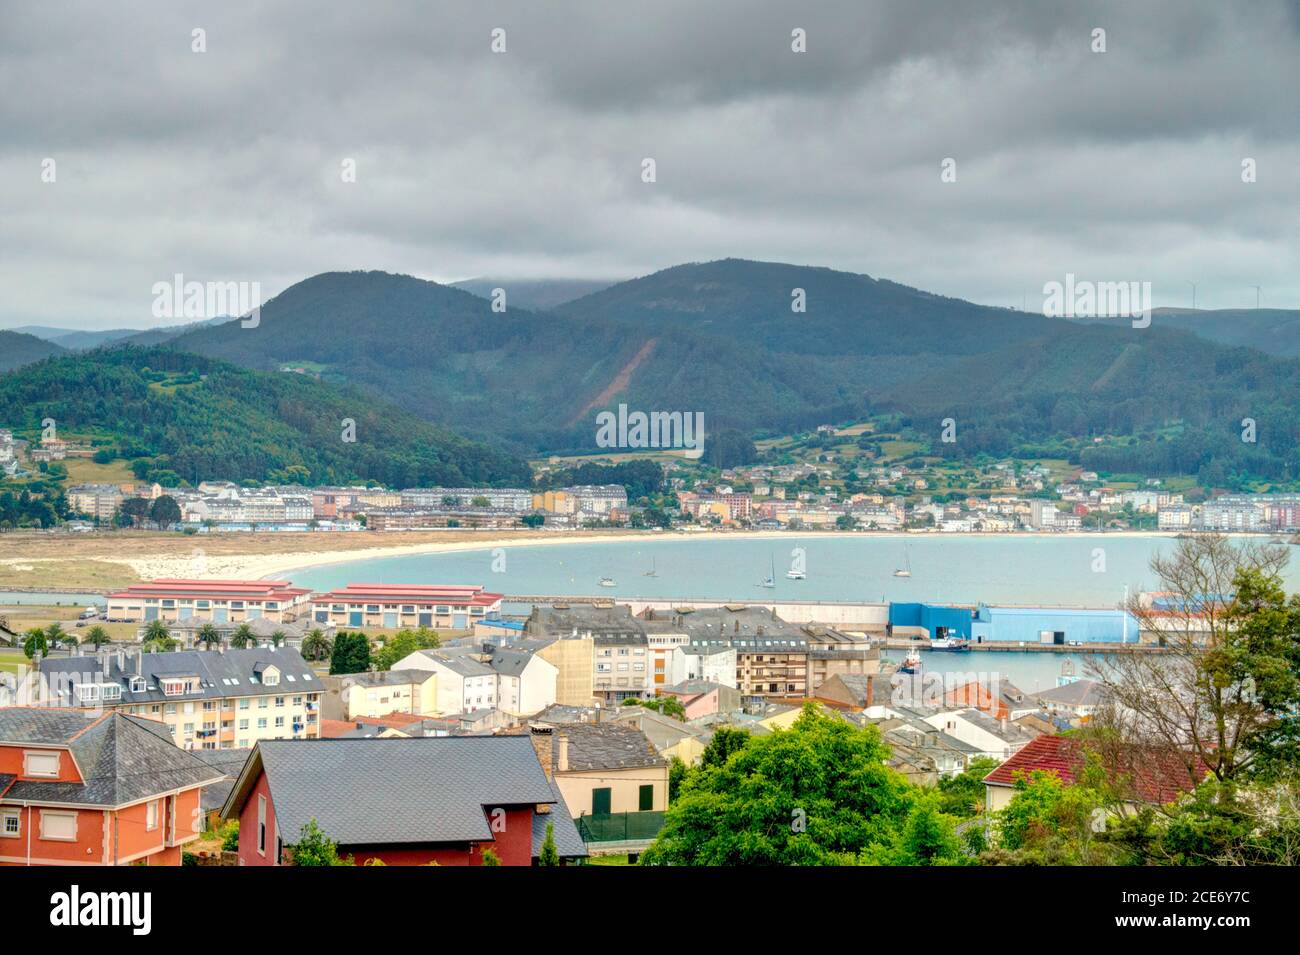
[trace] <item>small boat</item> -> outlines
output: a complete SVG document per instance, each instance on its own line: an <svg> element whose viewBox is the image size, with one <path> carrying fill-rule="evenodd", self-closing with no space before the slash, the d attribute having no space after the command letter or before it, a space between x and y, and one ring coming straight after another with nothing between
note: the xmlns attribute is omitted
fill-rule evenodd
<svg viewBox="0 0 1300 955"><path fill-rule="evenodd" d="M917 673L921 666L921 658L918 650L913 649L909 651L906 657L898 669L901 673L913 674Z"/></svg>
<svg viewBox="0 0 1300 955"><path fill-rule="evenodd" d="M612 588L616 586L615 580L611 577L605 576L600 579L599 586Z"/></svg>
<svg viewBox="0 0 1300 955"><path fill-rule="evenodd" d="M775 586L775 571L774 556L772 560L771 570L769 574L759 585L761 587L767 589L773 589Z"/></svg>
<svg viewBox="0 0 1300 955"><path fill-rule="evenodd" d="M912 574L910 564L910 556L905 543L905 566L894 571L893 576L903 578L910 578Z"/></svg>
<svg viewBox="0 0 1300 955"><path fill-rule="evenodd" d="M802 580L806 579L806 574L804 571L796 569L792 569L787 572L786 577L792 580Z"/></svg>
<svg viewBox="0 0 1300 955"><path fill-rule="evenodd" d="M929 649L936 651L957 652L970 651L970 644L968 640L957 638L941 638L930 641Z"/></svg>
<svg viewBox="0 0 1300 955"><path fill-rule="evenodd" d="M642 575L649 577L657 577L657 572L655 566L654 558L652 556L651 566L649 570Z"/></svg>

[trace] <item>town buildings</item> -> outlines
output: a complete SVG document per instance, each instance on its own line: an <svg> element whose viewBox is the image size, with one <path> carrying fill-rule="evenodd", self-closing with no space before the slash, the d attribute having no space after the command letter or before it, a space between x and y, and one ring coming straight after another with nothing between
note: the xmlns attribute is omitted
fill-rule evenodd
<svg viewBox="0 0 1300 955"><path fill-rule="evenodd" d="M280 623L292 620L307 607L310 590L294 587L285 580L259 580L255 581L171 579L166 578L132 585L124 590L108 595L106 616L110 621L133 622L181 622L193 620L235 624L261 619L271 620Z"/></svg>
<svg viewBox="0 0 1300 955"><path fill-rule="evenodd" d="M350 584L345 587L312 596L310 600L311 619L318 624L331 624L343 628L383 627L388 629L425 627L469 629L477 618L499 616L503 594L486 592L482 585L444 585L436 586L369 584Z"/></svg>
<svg viewBox="0 0 1300 955"><path fill-rule="evenodd" d="M106 712L94 718L76 710L0 707L0 865L180 865L182 847L199 837L202 787L219 782L223 774L171 744L163 724L118 712Z"/></svg>
<svg viewBox="0 0 1300 955"><path fill-rule="evenodd" d="M296 650L288 649L221 649L148 653L104 650L92 655L37 659L39 701L43 706L120 712L156 721L181 749L245 749L264 739L305 739L319 736L320 703L325 687Z"/></svg>

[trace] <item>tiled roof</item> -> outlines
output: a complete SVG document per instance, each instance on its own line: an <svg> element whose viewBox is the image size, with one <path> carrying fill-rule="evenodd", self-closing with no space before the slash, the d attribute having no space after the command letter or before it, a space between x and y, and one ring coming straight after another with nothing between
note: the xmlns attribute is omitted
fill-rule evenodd
<svg viewBox="0 0 1300 955"><path fill-rule="evenodd" d="M1128 786L1134 799L1155 804L1163 804L1194 788L1185 764L1175 757L1134 749L1117 759L1111 756L1111 765L1103 765L1112 783ZM1084 764L1084 749L1077 739L1055 735L1043 735L1035 739L985 777L985 784L1013 786L1020 772L1027 777L1033 770L1043 770L1056 773L1064 784L1072 785Z"/></svg>
<svg viewBox="0 0 1300 955"><path fill-rule="evenodd" d="M484 807L555 803L555 794L540 765L530 739L523 736L488 736L480 737L403 737L383 739L336 739L259 742L222 814L231 817L248 797L259 763L266 773L279 829L286 843L295 842L302 827L313 817L324 834L341 845L370 845L480 841L494 839Z"/></svg>
<svg viewBox="0 0 1300 955"><path fill-rule="evenodd" d="M0 743L11 743L68 747L82 776L82 782L14 781L4 796L9 801L53 802L92 806L118 806L181 789L217 782L222 774L174 744L166 727L162 723L111 712L93 718L80 711L13 707L0 709Z"/></svg>

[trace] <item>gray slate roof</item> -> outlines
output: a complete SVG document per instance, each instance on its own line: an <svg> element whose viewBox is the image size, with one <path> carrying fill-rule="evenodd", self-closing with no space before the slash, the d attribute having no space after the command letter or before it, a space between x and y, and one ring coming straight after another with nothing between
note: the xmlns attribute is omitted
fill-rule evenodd
<svg viewBox="0 0 1300 955"><path fill-rule="evenodd" d="M553 823L553 838L559 856L563 858L584 857L588 855L586 845L579 832L557 784L551 783L556 802L550 813L535 813L533 817L532 836L532 854L534 858L538 857L545 838L547 823Z"/></svg>
<svg viewBox="0 0 1300 955"><path fill-rule="evenodd" d="M111 682L121 685L121 704L178 702L246 696L265 696L325 692L325 687L296 649L276 648L177 651L157 653L110 653L43 659L40 663L41 675L51 680L51 686L61 690L59 703L76 705L69 685L84 681ZM160 677L198 676L201 688L196 692L174 696L163 695ZM274 665L281 673L279 685L267 686L259 680L268 665ZM131 691L130 681L137 673L145 678L144 690Z"/></svg>
<svg viewBox="0 0 1300 955"><path fill-rule="evenodd" d="M1097 681L1082 678L1073 682L1038 692L1031 695L1034 700L1041 702L1050 702L1066 705L1085 705L1098 706L1104 702L1106 695L1104 686Z"/></svg>
<svg viewBox="0 0 1300 955"><path fill-rule="evenodd" d="M55 802L91 806L119 806L183 788L216 782L222 775L187 751L177 748L164 724L114 712L91 718L82 711L15 707L0 709L0 742L65 747L69 748L84 782L50 782L16 779L0 799L7 801Z"/></svg>
<svg viewBox="0 0 1300 955"><path fill-rule="evenodd" d="M260 758L267 777L281 836L286 843L295 842L303 826L314 817L323 833L341 845L375 845L405 843L457 843L494 839L484 807L518 804L554 804L554 790L543 773L530 739L524 736L426 737L260 741L252 759Z"/></svg>
<svg viewBox="0 0 1300 955"><path fill-rule="evenodd" d="M568 723L557 729L555 734L568 736L568 771L585 771L667 765L666 761L660 756L644 732L624 723L604 722L600 723ZM553 760L558 772L559 745L557 740L552 749Z"/></svg>

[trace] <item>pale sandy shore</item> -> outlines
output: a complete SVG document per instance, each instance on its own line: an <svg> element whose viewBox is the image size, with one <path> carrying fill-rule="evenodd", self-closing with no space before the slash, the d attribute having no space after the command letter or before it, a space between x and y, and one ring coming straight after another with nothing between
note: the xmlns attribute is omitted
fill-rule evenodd
<svg viewBox="0 0 1300 955"><path fill-rule="evenodd" d="M1174 537L1172 533L1140 532L1075 533L1067 535L1035 534L920 534L873 532L857 533L837 531L762 531L634 532L629 531L605 536L580 536L561 533L521 536L514 532L499 538L476 537L471 540L397 544L342 551L294 552L220 556L201 554L147 558L98 558L128 564L144 579L163 577L197 577L246 579L291 576L293 571L372 559L485 550L490 548L615 544L637 541L688 541L755 540L860 537L878 539L929 537L946 539L1000 538L1028 541L1039 539L1139 538Z"/></svg>

